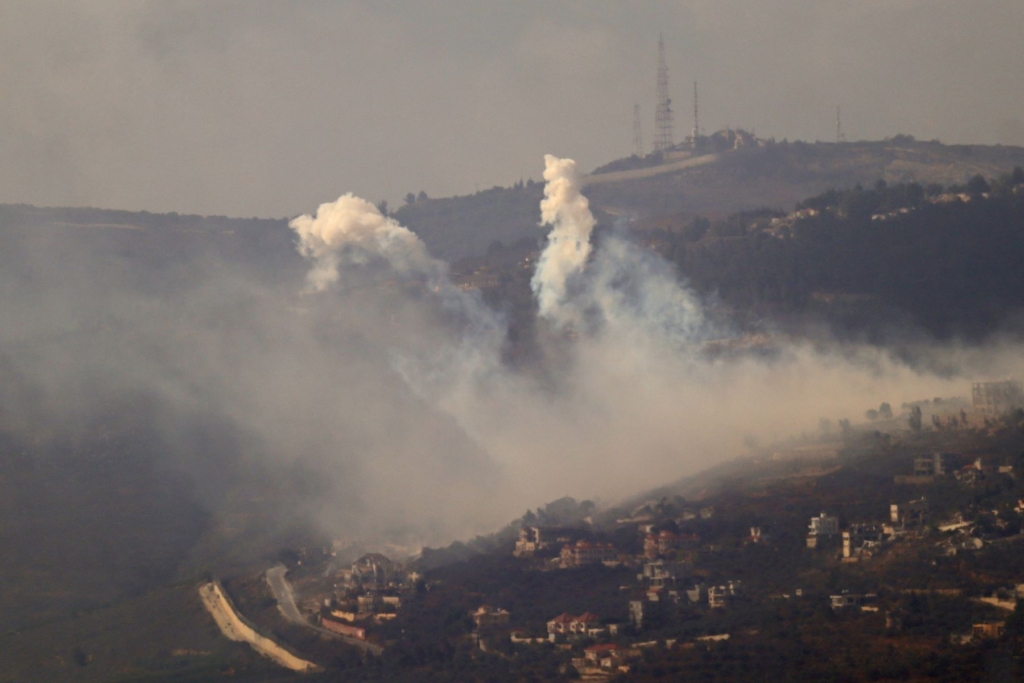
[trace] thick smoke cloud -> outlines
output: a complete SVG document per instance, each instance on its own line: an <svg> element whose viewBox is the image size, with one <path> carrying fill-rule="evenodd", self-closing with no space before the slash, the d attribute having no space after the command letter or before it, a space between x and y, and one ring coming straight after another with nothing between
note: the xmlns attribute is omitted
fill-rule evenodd
<svg viewBox="0 0 1024 683"><path fill-rule="evenodd" d="M540 317L554 324L555 335L541 341L548 362L543 380L506 368L500 358L500 344L478 344L479 337L458 332L444 363L430 365L430 375L442 378L423 391L421 359L404 355L401 376L414 391L452 419L482 450L501 474L501 489L489 501L489 512L501 507L510 518L522 505L540 503L560 495L601 496L607 501L745 453L751 436L761 443L816 429L820 418L854 418L878 403L965 394L966 382L959 373L1006 371L1014 362L1013 350L967 354L946 348L921 351L946 374L916 370L876 347L820 346L794 341L779 345L767 357L745 352L716 358L706 353L708 342L729 348L739 343L708 316L705 305L681 282L671 266L622 235L606 235L596 252L590 242L595 222L580 188L574 161L545 156L545 195L541 205L542 223L552 227L532 280ZM452 289L444 278L434 285L432 297ZM474 311L467 320L494 315L479 307L463 306Z"/></svg>
<svg viewBox="0 0 1024 683"><path fill-rule="evenodd" d="M0 273L6 294L0 317L3 427L45 442L56 434L125 431L133 454L160 459L163 467L191 480L195 502L237 535L309 521L331 537L393 540L409 546L441 543L497 528L527 509L566 494L610 502L749 452L750 436L764 443L817 429L820 418L856 420L870 406L968 393L970 377L1021 373L1018 347L994 343L986 348L916 347L913 367L879 348L776 340L769 354L751 353L720 322L711 303L699 301L669 265L620 235L607 234L591 245L593 220L568 161L548 157L544 218L553 231L535 277L540 317L536 366L511 368L503 359L506 324L477 294L453 286L445 265L429 256L416 236L351 194L291 222L295 261L253 266L203 250L172 259L157 230L104 229L7 231Z"/></svg>
<svg viewBox="0 0 1024 683"><path fill-rule="evenodd" d="M316 264L307 277L313 291L322 291L338 280L338 269L342 262L349 264L365 263L371 255L384 259L389 267L399 274L426 276L433 280L437 280L440 264L430 258L423 244L416 235L379 211L372 203L346 193L335 202L321 204L315 216L303 215L292 220L289 225L299 236L299 252Z"/></svg>

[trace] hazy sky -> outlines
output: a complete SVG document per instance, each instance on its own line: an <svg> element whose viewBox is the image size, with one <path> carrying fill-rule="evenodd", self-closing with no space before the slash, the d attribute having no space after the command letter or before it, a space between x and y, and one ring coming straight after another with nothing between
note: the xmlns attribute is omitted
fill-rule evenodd
<svg viewBox="0 0 1024 683"><path fill-rule="evenodd" d="M541 174L544 152L575 157L585 169L631 153L633 104L641 104L645 142L652 141L657 34L664 33L679 140L692 125L692 80L700 80L702 122L708 131L730 124L778 138L834 139L836 106L841 103L847 139L875 139L903 132L923 139L1024 145L1024 4L1019 0L683 0L677 2L436 0L432 2L387 1L49 2L0 0L0 201L250 216L286 216L308 211L346 191L398 203L405 192L425 190L432 196L460 194Z"/></svg>

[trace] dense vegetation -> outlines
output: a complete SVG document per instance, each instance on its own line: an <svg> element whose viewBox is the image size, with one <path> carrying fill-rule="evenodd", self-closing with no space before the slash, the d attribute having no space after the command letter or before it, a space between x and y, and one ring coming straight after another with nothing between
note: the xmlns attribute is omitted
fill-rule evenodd
<svg viewBox="0 0 1024 683"><path fill-rule="evenodd" d="M760 313L819 315L851 331L876 333L901 321L939 338L958 337L978 340L1021 315L1024 272L1019 266L1024 258L1024 175L1019 169L991 187L979 176L965 187L949 187L950 201L940 201L941 188L907 184L889 186L880 181L873 189L833 190L800 203L798 217L789 220L771 212L741 214L714 224L696 219L683 230L658 234L665 253L700 292L715 293L736 310Z"/></svg>

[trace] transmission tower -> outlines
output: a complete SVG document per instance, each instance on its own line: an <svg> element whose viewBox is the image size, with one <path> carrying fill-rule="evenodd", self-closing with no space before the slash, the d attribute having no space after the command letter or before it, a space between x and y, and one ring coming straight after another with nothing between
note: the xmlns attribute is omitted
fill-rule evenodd
<svg viewBox="0 0 1024 683"><path fill-rule="evenodd" d="M668 85L668 70L666 62L663 39L659 35L658 52L657 83L656 98L656 113L654 151L659 152L667 150L673 146L673 120Z"/></svg>
<svg viewBox="0 0 1024 683"><path fill-rule="evenodd" d="M644 157L644 152L641 129L640 106L635 103L633 110L633 140L634 154L638 157Z"/></svg>
<svg viewBox="0 0 1024 683"><path fill-rule="evenodd" d="M836 143L846 142L846 138L844 133L842 129L841 118L841 107L837 106L836 122L837 126L836 131Z"/></svg>
<svg viewBox="0 0 1024 683"><path fill-rule="evenodd" d="M697 81L694 81L694 125L692 133L692 141L695 148L697 145L699 134L699 120L698 97Z"/></svg>

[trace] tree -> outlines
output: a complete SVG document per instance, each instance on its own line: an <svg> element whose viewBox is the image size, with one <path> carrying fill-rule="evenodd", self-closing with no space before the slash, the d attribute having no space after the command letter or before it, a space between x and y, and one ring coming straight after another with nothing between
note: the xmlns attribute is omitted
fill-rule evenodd
<svg viewBox="0 0 1024 683"><path fill-rule="evenodd" d="M880 415L879 411L872 409L866 410L865 417L870 421L874 421L878 419Z"/></svg>
<svg viewBox="0 0 1024 683"><path fill-rule="evenodd" d="M1015 166L1010 176L1010 182L1011 186L1016 186L1024 183L1024 169L1020 166Z"/></svg>
<svg viewBox="0 0 1024 683"><path fill-rule="evenodd" d="M1018 599L1014 610L1005 622L1005 629L1007 633L1014 635L1024 635L1024 601Z"/></svg>
<svg viewBox="0 0 1024 683"><path fill-rule="evenodd" d="M893 412L891 407L889 403L884 402L879 405L878 414L882 419L891 419L893 416Z"/></svg>
<svg viewBox="0 0 1024 683"><path fill-rule="evenodd" d="M911 413L908 419L909 427L914 431L919 432L922 428L922 412L920 406L914 405L911 410Z"/></svg>
<svg viewBox="0 0 1024 683"><path fill-rule="evenodd" d="M388 203L386 199L381 199L376 205L376 207L381 214L388 217Z"/></svg>
<svg viewBox="0 0 1024 683"><path fill-rule="evenodd" d="M990 191L990 185L981 174L977 174L969 179L966 185L967 192L971 194L982 194Z"/></svg>
<svg viewBox="0 0 1024 683"><path fill-rule="evenodd" d="M421 190L418 195L417 198L418 201L424 201L428 199L428 195L425 191Z"/></svg>
<svg viewBox="0 0 1024 683"><path fill-rule="evenodd" d="M405 195L404 200L407 205L415 203L416 197L414 193L410 192Z"/></svg>

